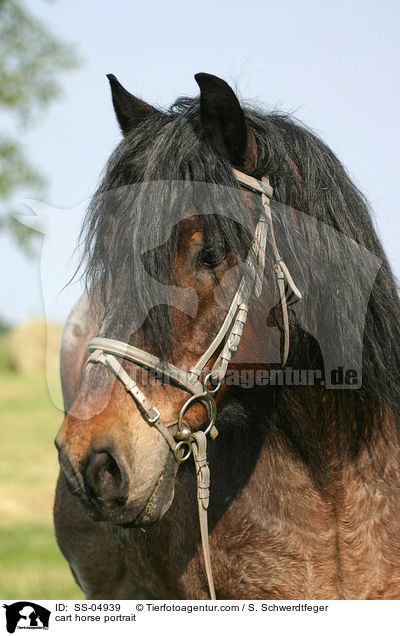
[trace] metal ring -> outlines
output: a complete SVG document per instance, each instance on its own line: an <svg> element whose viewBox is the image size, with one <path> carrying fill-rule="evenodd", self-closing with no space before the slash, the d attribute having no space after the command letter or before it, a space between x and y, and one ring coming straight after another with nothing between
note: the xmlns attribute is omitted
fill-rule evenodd
<svg viewBox="0 0 400 636"><path fill-rule="evenodd" d="M183 417L185 413L192 404L200 399L203 399L208 397L207 393L205 391L204 393L192 395L188 399L183 405L181 408L178 418L178 429L181 430L184 428L183 423Z"/></svg>
<svg viewBox="0 0 400 636"><path fill-rule="evenodd" d="M174 450L174 454L175 458L178 462L183 462L187 460L190 456L192 452L191 445L189 441L179 441L176 445ZM178 452L183 446L187 446L188 448L187 452L181 456L180 456Z"/></svg>
<svg viewBox="0 0 400 636"><path fill-rule="evenodd" d="M206 392L211 395L215 394L221 387L222 385L222 380L219 380L217 386L213 389L212 390L208 388L208 384L210 383L210 378L212 378L212 372L211 372L205 377L204 382L204 386L205 392Z"/></svg>
<svg viewBox="0 0 400 636"><path fill-rule="evenodd" d="M207 426L204 432L206 434L210 431L215 422L217 409L216 404L214 399L207 390L202 393L193 395L185 402L180 411L178 418L178 429L181 430L184 428L183 421L183 416L190 406L191 407L194 402L199 401L206 409L208 411L209 419Z"/></svg>
<svg viewBox="0 0 400 636"><path fill-rule="evenodd" d="M216 417L217 412L217 408L216 403L214 399L211 395L208 395L206 404L209 409L210 413L210 417L208 425L205 431L204 432L205 435L208 434L211 429L214 425Z"/></svg>

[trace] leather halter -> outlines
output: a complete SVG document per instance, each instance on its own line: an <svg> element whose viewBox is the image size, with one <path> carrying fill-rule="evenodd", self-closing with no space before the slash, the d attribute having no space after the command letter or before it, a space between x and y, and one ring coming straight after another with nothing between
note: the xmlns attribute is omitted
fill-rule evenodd
<svg viewBox="0 0 400 636"><path fill-rule="evenodd" d="M107 367L121 382L128 393L132 396L145 420L158 429L169 445L178 464L185 461L193 454L197 477L197 498L204 560L211 600L216 598L210 560L207 515L210 476L207 458L207 433L213 440L218 434L215 425L217 407L213 396L221 387L231 360L239 346L249 309L249 302L253 293L258 298L262 291L264 273L267 233L269 228L275 263L274 267L283 317L284 339L282 366L286 364L289 351L289 325L286 295L286 284L297 300L302 297L278 251L274 231L270 203L273 193L268 178L256 179L237 170L233 170L237 181L246 188L260 194L263 206L255 231L254 238L245 263L245 270L225 318L217 334L203 354L189 371L183 370L137 347L112 339L96 337L87 344L91 353L86 363L100 363ZM124 369L115 356L161 374L174 384L191 394L180 410L178 418L175 422L162 422L159 410L154 406ZM193 433L184 422L184 414L196 402L202 403L208 412L207 428ZM200 378L205 367L229 332L228 336L208 375L201 382Z"/></svg>

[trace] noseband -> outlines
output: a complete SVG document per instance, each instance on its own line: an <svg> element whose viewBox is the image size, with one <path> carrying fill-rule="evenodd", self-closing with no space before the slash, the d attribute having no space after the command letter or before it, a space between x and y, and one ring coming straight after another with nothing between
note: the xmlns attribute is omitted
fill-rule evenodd
<svg viewBox="0 0 400 636"><path fill-rule="evenodd" d="M286 364L289 352L289 327L286 286L291 290L289 295L298 299L302 297L278 251L274 231L270 203L273 191L266 176L261 181L234 169L235 177L242 186L261 195L263 210L259 218L250 250L245 263L244 273L220 329L208 348L189 371L183 370L137 347L112 339L96 337L87 344L91 354L86 363L102 363L120 380L127 392L131 395L148 424L156 427L168 443L178 464L185 461L193 454L197 477L197 498L204 559L211 599L216 599L211 567L208 539L207 511L209 500L210 475L207 459L207 433L213 440L218 434L215 424L217 409L214 397L223 383L230 361L238 349L249 310L249 302L253 293L257 298L261 295L264 275L267 234L269 228L275 263L274 267L283 319L284 337L282 367ZM159 410L154 406L124 369L117 357L127 360L167 378L171 383L191 394L182 407L175 422L162 422ZM207 411L207 425L205 430L192 433L184 421L185 414L195 402L201 403ZM209 373L201 380L204 368L227 336L225 342Z"/></svg>

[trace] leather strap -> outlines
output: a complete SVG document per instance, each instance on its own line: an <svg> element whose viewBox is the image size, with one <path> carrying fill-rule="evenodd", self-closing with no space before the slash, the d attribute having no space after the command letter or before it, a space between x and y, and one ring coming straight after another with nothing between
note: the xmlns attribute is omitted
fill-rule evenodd
<svg viewBox="0 0 400 636"><path fill-rule="evenodd" d="M269 198L272 198L273 194L273 189L269 182L268 177L263 177L262 181L259 180L238 170L232 169L234 174L239 183L249 189L259 193L264 194Z"/></svg>
<svg viewBox="0 0 400 636"><path fill-rule="evenodd" d="M125 388L130 394L140 408L149 425L155 423L160 417L160 413L151 403L140 389L137 384L127 373L123 368L119 361L112 355L104 353L104 349L96 349L88 361L89 362L100 363L109 368L116 377L121 381Z"/></svg>
<svg viewBox="0 0 400 636"><path fill-rule="evenodd" d="M97 337L88 342L88 347L90 351L102 350L104 353L116 355L141 366L157 372L169 378L180 387L186 390L190 393L195 394L202 392L203 388L201 384L187 372L176 367L170 363L162 361L157 357L143 350L123 342L117 340L99 337ZM94 358L89 358L87 362L95 362Z"/></svg>
<svg viewBox="0 0 400 636"><path fill-rule="evenodd" d="M247 319L248 305L253 289L260 295L264 273L267 233L266 219L261 216L256 228L254 239L245 263L244 272L237 291L233 299L219 331L207 349L190 371L193 377L199 377L207 363L219 346L227 333L232 321L237 313L235 322L231 332L232 337L236 332L236 338L237 344L232 345L238 347L245 322L244 317ZM225 365L222 360L227 358L229 348L227 343L214 364L212 374L215 380L222 381L225 374L221 372ZM238 310L243 310L239 317Z"/></svg>
<svg viewBox="0 0 400 636"><path fill-rule="evenodd" d="M195 466L197 481L197 496L199 519L203 552L205 567L211 601L216 599L210 555L208 529L208 518L207 511L209 503L210 473L207 457L207 440L204 432L199 431L192 434L191 438L192 450Z"/></svg>

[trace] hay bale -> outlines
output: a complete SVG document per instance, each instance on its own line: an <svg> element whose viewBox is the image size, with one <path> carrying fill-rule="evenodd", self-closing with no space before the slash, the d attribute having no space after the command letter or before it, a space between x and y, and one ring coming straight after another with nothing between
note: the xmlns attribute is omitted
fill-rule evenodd
<svg viewBox="0 0 400 636"><path fill-rule="evenodd" d="M61 324L46 322L40 319L35 319L22 324L10 330L8 337L7 347L9 359L12 366L17 372L26 373L41 371L57 371L59 368L59 355L63 328Z"/></svg>

